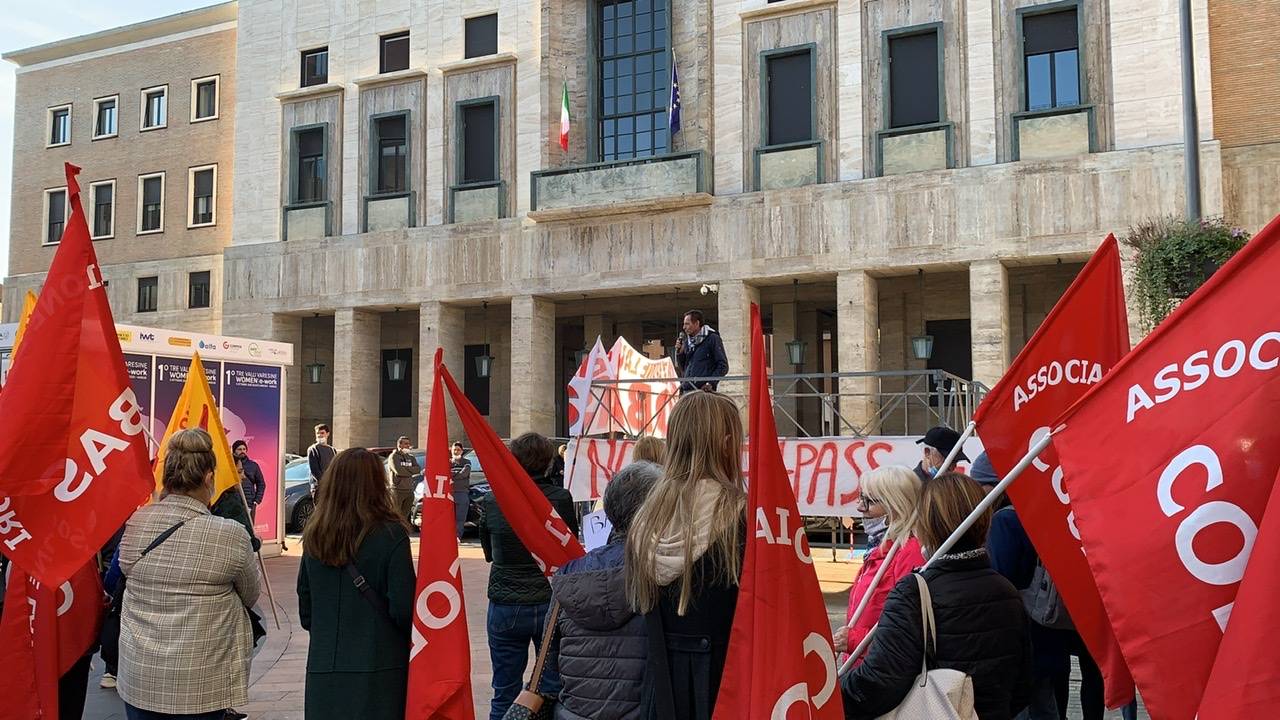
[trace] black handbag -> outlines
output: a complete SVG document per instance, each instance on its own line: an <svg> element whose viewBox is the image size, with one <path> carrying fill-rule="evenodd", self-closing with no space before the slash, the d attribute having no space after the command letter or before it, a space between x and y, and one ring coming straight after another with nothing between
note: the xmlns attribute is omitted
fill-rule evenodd
<svg viewBox="0 0 1280 720"><path fill-rule="evenodd" d="M554 720L557 697L537 692L545 668L546 660L553 640L559 613L559 603L555 601L552 605L544 631L543 640L538 653L530 682L504 714L503 720Z"/></svg>

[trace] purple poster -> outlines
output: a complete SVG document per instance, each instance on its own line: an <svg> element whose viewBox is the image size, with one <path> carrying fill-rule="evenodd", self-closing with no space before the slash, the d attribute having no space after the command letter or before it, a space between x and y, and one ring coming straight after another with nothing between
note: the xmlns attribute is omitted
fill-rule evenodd
<svg viewBox="0 0 1280 720"><path fill-rule="evenodd" d="M152 402L152 432L158 442L162 437L185 384L191 359L156 357L154 368L155 381ZM215 403L219 402L220 395L218 378L221 368L221 362L202 360Z"/></svg>
<svg viewBox="0 0 1280 720"><path fill-rule="evenodd" d="M152 379L154 363L154 357L149 355L129 354L125 353L124 359L131 386L143 414L146 427L153 432L154 438L158 442L161 436L154 435L155 431L152 422ZM157 448L148 441L151 459L155 458L157 454ZM163 433L163 425L159 431Z"/></svg>
<svg viewBox="0 0 1280 720"><path fill-rule="evenodd" d="M255 532L263 541L279 539L278 517L281 487L280 462L282 455L280 427L283 369L276 367L230 363L224 363L223 368L222 418L230 444L242 439L247 443L249 455L260 467L266 483L266 491L262 502L255 514Z"/></svg>

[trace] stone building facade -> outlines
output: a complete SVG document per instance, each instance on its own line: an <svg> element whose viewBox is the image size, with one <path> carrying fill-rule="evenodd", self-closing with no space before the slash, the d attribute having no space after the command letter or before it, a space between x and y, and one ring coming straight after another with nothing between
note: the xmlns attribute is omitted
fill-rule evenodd
<svg viewBox="0 0 1280 720"><path fill-rule="evenodd" d="M434 347L500 433L564 433L564 386L579 352L599 337L669 348L684 310L700 307L725 338L733 373L747 367L749 306L761 302L777 370L813 374L939 368L993 384L1102 238L1152 216L1184 213L1178 9L1174 0L539 0L359 0L352 2L240 0L235 31L234 174L230 243L221 251L220 332L295 343L300 366L288 375L291 443L303 448L315 421L332 424L338 445L389 445L399 433L423 437ZM1203 208L1255 231L1280 209L1271 187L1280 170L1280 131L1242 115L1238 105L1255 84L1274 84L1278 59L1255 30L1277 2L1194 1ZM821 379L851 419L873 414L875 393L902 390L894 379ZM808 432L832 430L815 399L795 399L797 416ZM669 132L671 64L679 74L680 130ZM927 333L936 339L932 359L916 360L910 339ZM790 365L784 341L805 340L806 363ZM567 151L558 142L563 97L572 117ZM476 356L494 357L490 378L474 372ZM20 83L18 104L44 107L58 99L28 100ZM10 301L24 277L16 268L5 288ZM15 209L39 189L15 187ZM394 378L390 362L407 363L408 372ZM305 365L321 366L314 384Z"/></svg>

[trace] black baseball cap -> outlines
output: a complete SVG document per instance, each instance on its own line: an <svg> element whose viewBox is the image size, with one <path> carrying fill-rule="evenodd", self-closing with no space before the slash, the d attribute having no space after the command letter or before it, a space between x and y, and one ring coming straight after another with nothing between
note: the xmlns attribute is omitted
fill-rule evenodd
<svg viewBox="0 0 1280 720"><path fill-rule="evenodd" d="M960 439L960 434L954 430L944 426L936 426L927 431L923 437L916 441L916 444L923 444L936 450L945 457L950 453ZM969 461L962 449L957 456L957 460Z"/></svg>

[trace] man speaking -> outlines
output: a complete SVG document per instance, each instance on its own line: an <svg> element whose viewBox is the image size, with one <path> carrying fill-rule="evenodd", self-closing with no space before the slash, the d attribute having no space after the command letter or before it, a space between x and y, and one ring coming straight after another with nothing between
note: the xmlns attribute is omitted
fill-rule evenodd
<svg viewBox="0 0 1280 720"><path fill-rule="evenodd" d="M675 361L682 377L700 379L693 381L686 381L681 384L681 393L697 390L716 390L719 381L704 378L720 378L728 373L729 366L721 337L713 328L705 324L702 312L698 310L690 310L683 317L683 331L677 341L677 351Z"/></svg>

